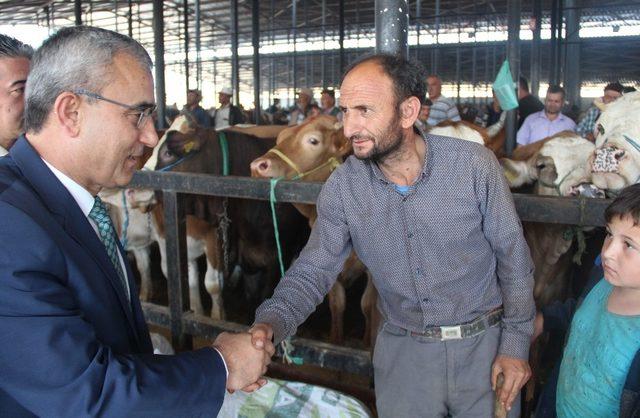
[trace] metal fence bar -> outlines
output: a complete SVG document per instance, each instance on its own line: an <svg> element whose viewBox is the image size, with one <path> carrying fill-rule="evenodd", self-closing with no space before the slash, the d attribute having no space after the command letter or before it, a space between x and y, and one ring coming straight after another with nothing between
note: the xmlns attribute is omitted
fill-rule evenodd
<svg viewBox="0 0 640 418"><path fill-rule="evenodd" d="M187 173L165 173L141 171L136 173L129 187L138 188L148 188L158 190L168 190L180 193L186 193L263 200L269 200L269 179L258 179L245 177L227 176L217 176ZM519 215L523 221L586 226L604 226L603 212L611 200L603 199L548 197L520 194L513 194L514 200ZM310 182L280 181L276 190L276 199L280 202L290 202L315 204L323 183Z"/></svg>
<svg viewBox="0 0 640 418"><path fill-rule="evenodd" d="M164 191L163 199L165 227L167 268L168 279L167 288L171 318L167 326L171 329L172 341L173 346L179 350L191 349L192 345L191 337L184 331L182 318L184 314L189 311L188 276L186 238L186 220L182 200L175 191Z"/></svg>
<svg viewBox="0 0 640 418"><path fill-rule="evenodd" d="M368 351L350 348L302 338L291 337L292 356L303 358L305 363L329 368L363 376L372 377L371 355ZM185 312L182 317L182 325L185 332L195 336L213 340L220 333L225 331L234 332L246 331L248 326L217 320L190 312ZM145 316L147 322L162 327L169 328L172 323L170 310L166 307L150 303L142 303Z"/></svg>

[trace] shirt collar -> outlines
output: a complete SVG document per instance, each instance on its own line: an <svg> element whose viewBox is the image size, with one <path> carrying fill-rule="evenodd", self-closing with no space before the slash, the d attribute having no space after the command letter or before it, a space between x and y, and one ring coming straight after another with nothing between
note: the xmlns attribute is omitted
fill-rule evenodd
<svg viewBox="0 0 640 418"><path fill-rule="evenodd" d="M57 169L44 159L41 159L69 192L80 208L85 216L88 216L94 204L94 196L92 196L90 192L66 175Z"/></svg>
<svg viewBox="0 0 640 418"><path fill-rule="evenodd" d="M412 184L417 184L420 180L426 177L427 173L428 165L430 157L430 152L429 141L426 134L421 131L420 135L425 142L425 157L422 168L420 177ZM366 162L371 168L375 176L380 180L387 184L391 183L385 176L380 169L377 164L370 160L366 160Z"/></svg>
<svg viewBox="0 0 640 418"><path fill-rule="evenodd" d="M564 114L560 113L559 114L557 118L552 121L547 117L544 109L540 111L539 112L539 117L546 120L550 122L561 121L562 121L566 118Z"/></svg>
<svg viewBox="0 0 640 418"><path fill-rule="evenodd" d="M8 154L8 150L1 146L0 147L0 157Z"/></svg>

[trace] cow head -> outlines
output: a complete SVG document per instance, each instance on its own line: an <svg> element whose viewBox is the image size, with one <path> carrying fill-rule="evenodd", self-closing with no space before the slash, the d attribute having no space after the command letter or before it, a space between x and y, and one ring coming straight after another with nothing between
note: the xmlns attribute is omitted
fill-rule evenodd
<svg viewBox="0 0 640 418"><path fill-rule="evenodd" d="M594 134L596 138L596 148L590 159L593 180L594 184L612 194L616 194L621 188L640 182L640 123L640 92L631 92L605 106L601 115L597 121Z"/></svg>
<svg viewBox="0 0 640 418"><path fill-rule="evenodd" d="M576 196L581 194L591 197L603 197L602 192L590 186L591 175L587 160L595 147L592 143L576 134L566 132L561 135L551 138L531 157L525 161L516 161L504 158L501 162L505 176L511 188L519 187L536 181L536 194L554 196Z"/></svg>
<svg viewBox="0 0 640 418"><path fill-rule="evenodd" d="M304 122L303 124L285 129L278 135L275 147L270 150L264 155L254 160L251 164L252 177L300 179L308 181L324 181L341 161L345 155L351 152L351 142L344 136L342 127L334 116L320 115Z"/></svg>
<svg viewBox="0 0 640 418"><path fill-rule="evenodd" d="M165 166L181 158L178 154L187 152L196 146L197 141L184 138L195 138L195 133L198 128L191 115L184 113L178 116L171 125L164 133L160 139L158 145L154 148L153 153L144 165L144 169L155 170L158 165ZM182 135L180 137L176 136L177 132Z"/></svg>

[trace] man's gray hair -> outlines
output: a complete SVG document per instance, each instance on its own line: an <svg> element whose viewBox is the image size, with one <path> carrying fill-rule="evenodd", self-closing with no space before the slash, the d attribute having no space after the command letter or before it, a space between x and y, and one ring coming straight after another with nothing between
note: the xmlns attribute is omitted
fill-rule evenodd
<svg viewBox="0 0 640 418"><path fill-rule="evenodd" d="M31 70L27 81L24 117L26 131L36 133L42 129L57 98L62 92L73 92L81 89L99 94L105 86L112 81L111 66L116 54L129 54L145 69L151 70L152 62L146 50L136 41L124 35L100 28L84 26L75 26L61 29L49 38L36 50L31 63Z"/></svg>
<svg viewBox="0 0 640 418"><path fill-rule="evenodd" d="M5 58L24 58L31 59L33 55L33 49L31 46L27 45L16 39L7 35L0 34L0 59Z"/></svg>

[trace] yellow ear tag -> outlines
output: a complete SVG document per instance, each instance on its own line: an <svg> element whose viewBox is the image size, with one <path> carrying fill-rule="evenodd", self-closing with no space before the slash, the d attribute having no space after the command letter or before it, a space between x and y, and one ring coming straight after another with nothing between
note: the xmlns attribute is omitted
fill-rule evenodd
<svg viewBox="0 0 640 418"><path fill-rule="evenodd" d="M195 142L194 141L190 141L184 145L183 149L185 153L189 153L194 147L195 146Z"/></svg>

